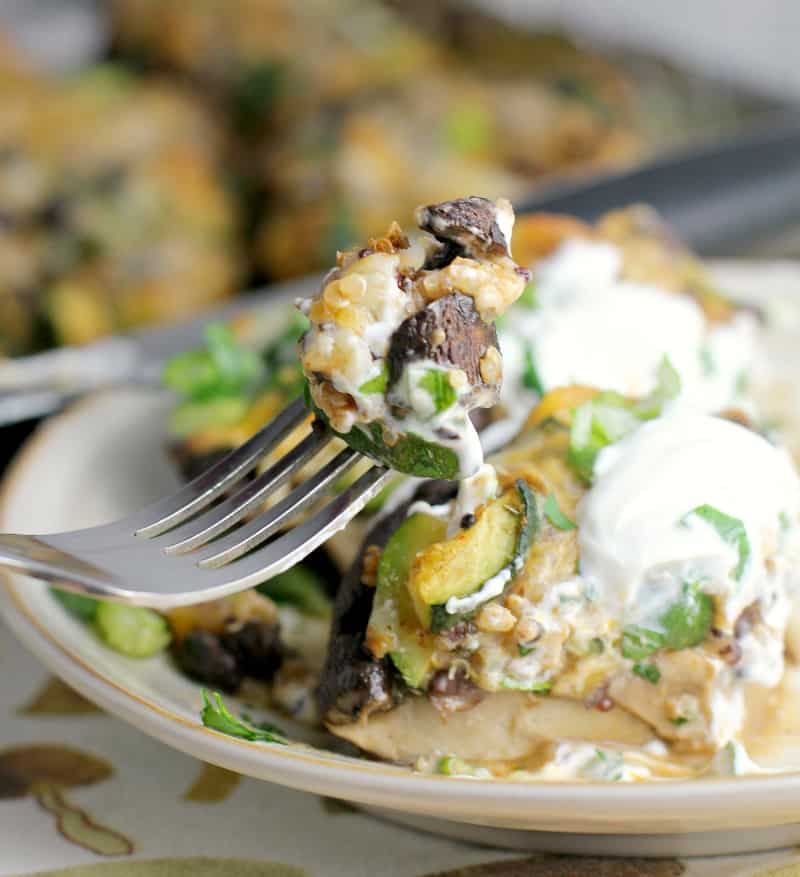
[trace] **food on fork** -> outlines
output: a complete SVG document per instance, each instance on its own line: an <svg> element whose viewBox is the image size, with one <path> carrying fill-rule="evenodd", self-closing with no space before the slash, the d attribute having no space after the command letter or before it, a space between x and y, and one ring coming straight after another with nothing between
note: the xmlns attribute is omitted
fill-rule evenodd
<svg viewBox="0 0 800 877"><path fill-rule="evenodd" d="M765 728L784 673L784 651L796 658L791 632L798 587L800 483L788 455L748 425L675 405L681 386L664 368L660 384L648 398L635 399L584 387L564 387L545 395L514 444L493 459L498 475L498 490L451 535L447 531L455 490L444 482L431 482L376 525L340 590L319 702L329 730L379 757L449 774L545 779L638 780L747 770L746 748Z"/></svg>
<svg viewBox="0 0 800 877"><path fill-rule="evenodd" d="M417 476L462 479L476 475L484 459L479 438L469 415L473 409L490 407L497 402L502 381L502 359L493 322L523 293L528 273L512 260L510 247L514 216L509 202L472 197L419 208L415 217L421 233L406 235L395 223L384 237L370 240L367 246L339 254L336 268L325 277L320 295L298 304L311 323L300 343L300 356L313 407L321 418L353 448L398 471Z"/></svg>

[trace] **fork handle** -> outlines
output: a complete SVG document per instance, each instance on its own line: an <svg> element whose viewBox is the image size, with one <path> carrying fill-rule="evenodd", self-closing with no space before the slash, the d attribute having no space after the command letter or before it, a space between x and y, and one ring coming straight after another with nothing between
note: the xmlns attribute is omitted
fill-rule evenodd
<svg viewBox="0 0 800 877"><path fill-rule="evenodd" d="M38 579L57 583L69 590L90 596L99 597L107 596L109 589L114 587L114 581L102 570L50 545L36 536L12 534L0 534L0 567L12 572L25 574Z"/></svg>

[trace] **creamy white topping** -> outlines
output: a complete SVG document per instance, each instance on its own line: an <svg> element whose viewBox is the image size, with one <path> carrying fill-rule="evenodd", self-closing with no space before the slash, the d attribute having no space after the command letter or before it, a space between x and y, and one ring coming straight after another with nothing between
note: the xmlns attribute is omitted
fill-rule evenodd
<svg viewBox="0 0 800 877"><path fill-rule="evenodd" d="M465 516L474 513L482 505L494 498L497 492L498 482L496 471L492 465L483 463L474 475L461 481L459 485L459 490L453 508L447 533L448 538L454 536L458 531Z"/></svg>
<svg viewBox="0 0 800 877"><path fill-rule="evenodd" d="M719 411L736 399L740 376L747 371L754 356L756 322L750 314L740 314L729 324L709 329L700 306L689 297L648 285L620 280L622 258L619 249L610 243L574 239L566 241L553 255L538 266L535 274L536 308L516 307L513 322L501 335L505 372L504 401L519 409L518 389L523 386L527 357L531 355L543 390L578 383L642 397L655 388L657 367L665 355L682 378L681 402L702 411Z"/></svg>
<svg viewBox="0 0 800 877"><path fill-rule="evenodd" d="M668 601L674 582L702 581L704 590L717 596L718 606L727 624L731 626L746 607L761 597L777 591L785 593L791 572L774 560L778 551L782 515L796 519L800 502L799 480L787 453L738 424L705 415L671 413L644 425L624 440L601 451L595 466L595 482L577 508L581 574L598 586L600 597L636 623L651 623L653 598L651 588L664 589ZM690 512L705 505L742 522L750 547L740 575L735 572L742 558L738 546L726 540L710 522Z"/></svg>
<svg viewBox="0 0 800 877"><path fill-rule="evenodd" d="M512 570L508 567L504 567L498 573L486 580L478 590L463 597L450 597L445 604L448 614L468 613L474 611L481 605L502 593L506 585L512 579Z"/></svg>

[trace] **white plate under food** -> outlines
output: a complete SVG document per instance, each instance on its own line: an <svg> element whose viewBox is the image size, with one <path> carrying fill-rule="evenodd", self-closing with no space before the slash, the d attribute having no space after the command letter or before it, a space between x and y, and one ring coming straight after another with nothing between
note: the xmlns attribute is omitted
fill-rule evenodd
<svg viewBox="0 0 800 877"><path fill-rule="evenodd" d="M6 621L23 641L50 669L98 705L175 748L245 775L365 805L407 824L480 843L559 852L637 855L702 855L748 851L800 843L800 733L783 740L787 763L797 764L796 772L720 779L632 784L515 782L420 775L408 769L341 754L332 738L296 729L277 715L273 718L298 741L286 746L245 742L204 728L199 720L200 688L176 671L165 656L140 661L124 657L103 646L89 629L63 611L42 584L10 573L4 579L0 602ZM169 401L156 392L121 390L94 395L46 423L29 441L7 473L0 502L0 531L38 532L72 529L117 518L172 489L178 481L164 452L164 423ZM754 288L760 301L766 293L800 295L800 268L792 266L764 270L727 265L721 273L727 287ZM776 349L794 350L798 328L791 325L792 314L783 304L787 338L776 338Z"/></svg>

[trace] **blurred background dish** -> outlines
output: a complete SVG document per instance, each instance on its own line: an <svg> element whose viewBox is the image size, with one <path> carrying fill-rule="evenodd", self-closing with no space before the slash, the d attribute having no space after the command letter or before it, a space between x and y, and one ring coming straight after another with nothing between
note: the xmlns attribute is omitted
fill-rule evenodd
<svg viewBox="0 0 800 877"><path fill-rule="evenodd" d="M0 354L17 355L59 344L76 344L145 323L184 317L257 283L302 274L331 263L336 250L376 233L394 216L408 222L413 206L469 192L523 199L544 180L622 167L679 144L739 129L778 107L780 101L673 67L640 51L597 51L546 26L525 31L458 0L435 4L342 0L295 3L288 0L110 0L106 3L2 0L0 23L7 31L0 46Z"/></svg>

